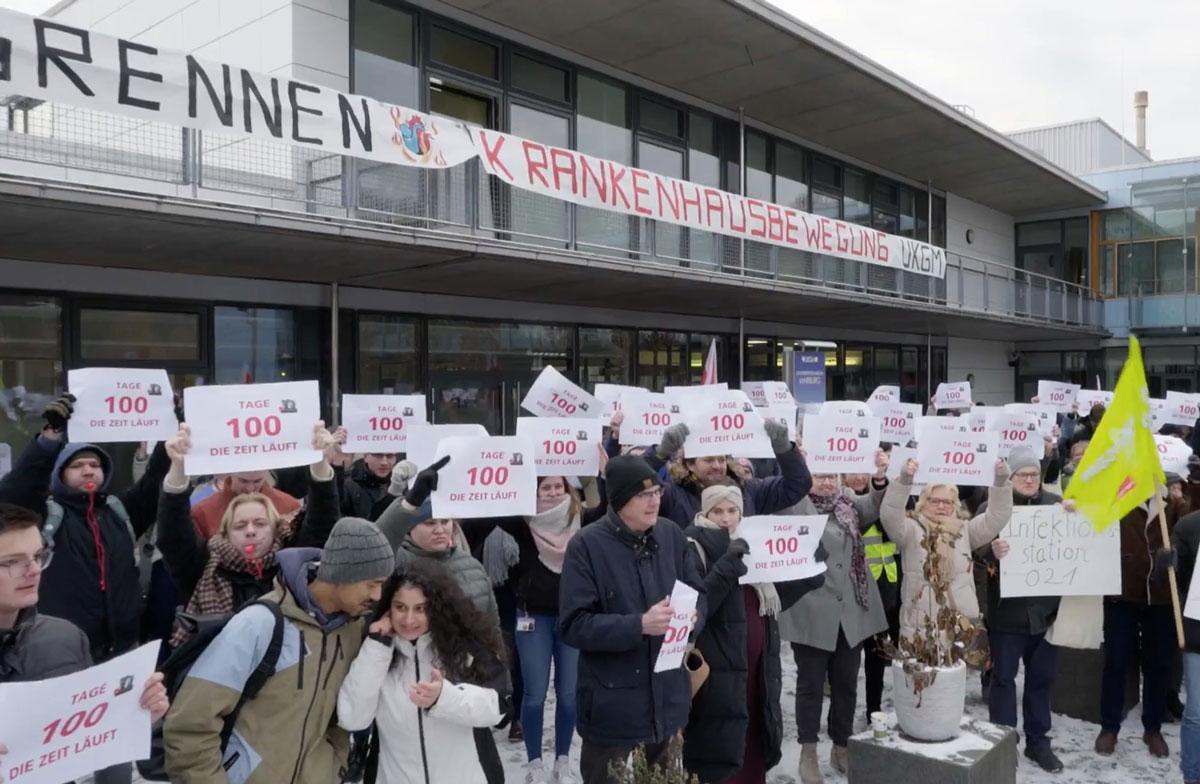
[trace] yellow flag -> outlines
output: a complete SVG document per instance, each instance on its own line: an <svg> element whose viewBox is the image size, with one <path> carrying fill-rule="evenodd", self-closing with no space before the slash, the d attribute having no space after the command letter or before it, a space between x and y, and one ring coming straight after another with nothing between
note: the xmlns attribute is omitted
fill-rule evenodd
<svg viewBox="0 0 1200 784"><path fill-rule="evenodd" d="M1153 435L1146 378L1139 344L1135 337L1130 336L1129 353L1116 385L1111 406L1107 409L1088 446L1065 493L1065 499L1075 499L1078 510L1101 532L1152 496L1165 480Z"/></svg>

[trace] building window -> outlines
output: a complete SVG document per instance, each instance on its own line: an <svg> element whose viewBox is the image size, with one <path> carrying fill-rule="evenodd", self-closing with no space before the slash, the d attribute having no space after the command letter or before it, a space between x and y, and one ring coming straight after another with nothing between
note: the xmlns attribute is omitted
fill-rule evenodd
<svg viewBox="0 0 1200 784"><path fill-rule="evenodd" d="M631 376L631 360L634 337L633 331L603 328L581 327L579 331L579 350L580 384L592 391L597 383L629 384Z"/></svg>
<svg viewBox="0 0 1200 784"><path fill-rule="evenodd" d="M569 90L569 75L566 70L514 53L511 59L511 84L513 88L557 102L566 102L570 101Z"/></svg>
<svg viewBox="0 0 1200 784"><path fill-rule="evenodd" d="M380 314L361 314L358 319L357 369L356 392L366 394L410 394L420 391L420 354L417 341L417 324L415 319L399 316Z"/></svg>
<svg viewBox="0 0 1200 784"><path fill-rule="evenodd" d="M36 295L0 294L0 421L0 444L7 445L14 461L29 439L39 432L42 424L41 413L46 404L61 391L62 365L62 311L60 302L55 298Z"/></svg>
<svg viewBox="0 0 1200 784"><path fill-rule="evenodd" d="M627 164L632 162L632 136L628 123L627 93L624 86L580 73L577 79L578 94L576 124L577 149L590 155ZM576 212L577 244L590 246L599 252L620 253L631 248L633 236L633 218L594 208L579 207Z"/></svg>
<svg viewBox="0 0 1200 784"><path fill-rule="evenodd" d="M773 338L751 338L746 339L744 349L745 353L744 364L744 379L748 381L756 381L779 380L781 376L776 360L775 354L776 342ZM782 358L782 351L780 351L780 361Z"/></svg>
<svg viewBox="0 0 1200 784"><path fill-rule="evenodd" d="M684 135L684 113L678 109L647 97L641 97L638 104L639 108L639 114L638 123L641 130L653 132L670 138L683 139Z"/></svg>
<svg viewBox="0 0 1200 784"><path fill-rule="evenodd" d="M437 63L492 80L499 80L499 48L494 45L439 26L433 25L430 37L430 59Z"/></svg>
<svg viewBox="0 0 1200 784"><path fill-rule="evenodd" d="M107 361L132 362L195 362L201 360L201 317L199 313L129 310L85 307L80 309L79 322L80 358L89 363Z"/></svg>
<svg viewBox="0 0 1200 784"><path fill-rule="evenodd" d="M689 351L688 334L664 331L638 331L638 366L637 385L653 391L661 391L666 385L689 385L690 374L686 365Z"/></svg>
<svg viewBox="0 0 1200 784"><path fill-rule="evenodd" d="M299 380L296 344L296 323L294 311L287 309L217 306L214 310L214 356L216 384L260 383Z"/></svg>
<svg viewBox="0 0 1200 784"><path fill-rule="evenodd" d="M690 335L689 384L698 385L702 382L704 368L706 363L710 348L715 339L716 346L717 381L731 382L730 370L725 364L726 344L725 336L710 334L694 333Z"/></svg>
<svg viewBox="0 0 1200 784"><path fill-rule="evenodd" d="M870 225L871 215L867 177L864 173L847 169L844 173L844 220L864 225Z"/></svg>
<svg viewBox="0 0 1200 784"><path fill-rule="evenodd" d="M354 0L354 49L353 56L354 78L353 87L355 92L382 101L412 108L419 108L419 70L416 66L414 39L415 18L413 14L396 9L376 0Z"/></svg>

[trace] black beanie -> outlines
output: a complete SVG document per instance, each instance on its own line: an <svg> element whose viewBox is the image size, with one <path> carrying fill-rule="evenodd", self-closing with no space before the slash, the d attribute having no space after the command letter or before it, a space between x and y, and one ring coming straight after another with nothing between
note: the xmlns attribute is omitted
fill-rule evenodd
<svg viewBox="0 0 1200 784"><path fill-rule="evenodd" d="M614 511L619 511L637 494L662 484L657 474L643 458L631 455L622 455L610 459L605 470L605 479L609 505Z"/></svg>

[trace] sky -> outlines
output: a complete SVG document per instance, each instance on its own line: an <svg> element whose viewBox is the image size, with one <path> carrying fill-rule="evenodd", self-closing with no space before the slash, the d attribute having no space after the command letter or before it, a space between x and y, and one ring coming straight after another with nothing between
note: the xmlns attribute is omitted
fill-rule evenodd
<svg viewBox="0 0 1200 784"><path fill-rule="evenodd" d="M1155 160L1200 156L1200 103L1194 96L1200 81L1200 49L1193 38L1200 25L1200 0L965 0L768 0L789 13L949 103L971 106L976 118L1003 132L1099 116L1132 139L1134 135L1133 91L1148 89L1147 143ZM54 0L0 0L0 6L38 14L53 5Z"/></svg>

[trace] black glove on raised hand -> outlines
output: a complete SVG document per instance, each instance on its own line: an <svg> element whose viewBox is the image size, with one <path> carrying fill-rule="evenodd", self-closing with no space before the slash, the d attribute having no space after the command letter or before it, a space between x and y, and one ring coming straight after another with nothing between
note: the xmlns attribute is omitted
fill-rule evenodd
<svg viewBox="0 0 1200 784"><path fill-rule="evenodd" d="M743 538L734 538L731 541L725 553L733 557L741 558L748 554L750 550L748 543Z"/></svg>
<svg viewBox="0 0 1200 784"><path fill-rule="evenodd" d="M417 473L413 479L404 499L412 506L419 507L427 500L432 492L437 489L438 481L438 471L449 462L450 457L446 456Z"/></svg>
<svg viewBox="0 0 1200 784"><path fill-rule="evenodd" d="M51 429L57 431L63 431L73 413L73 403L77 400L74 395L67 393L48 404L42 412L42 417Z"/></svg>
<svg viewBox="0 0 1200 784"><path fill-rule="evenodd" d="M1151 574L1151 580L1156 582L1166 581L1169 569L1177 568L1178 562L1177 550L1172 549L1158 549L1153 554Z"/></svg>

